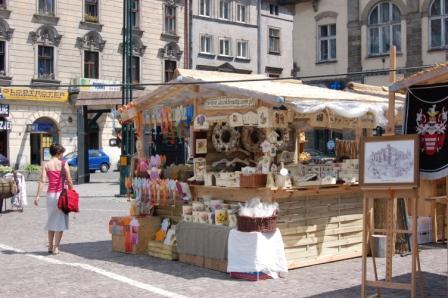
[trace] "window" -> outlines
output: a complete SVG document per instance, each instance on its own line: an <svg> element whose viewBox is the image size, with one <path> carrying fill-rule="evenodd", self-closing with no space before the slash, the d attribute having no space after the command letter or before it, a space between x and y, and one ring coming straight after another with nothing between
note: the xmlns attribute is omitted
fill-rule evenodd
<svg viewBox="0 0 448 298"><path fill-rule="evenodd" d="M4 41L0 41L0 76L4 76L6 73L6 42Z"/></svg>
<svg viewBox="0 0 448 298"><path fill-rule="evenodd" d="M166 60L165 61L165 82L168 82L174 79L174 72L177 66L177 65L176 61Z"/></svg>
<svg viewBox="0 0 448 298"><path fill-rule="evenodd" d="M211 0L200 0L200 10L199 14L202 16L205 16L210 17L211 15Z"/></svg>
<svg viewBox="0 0 448 298"><path fill-rule="evenodd" d="M336 60L336 24L325 25L319 26L319 58L318 60L322 62Z"/></svg>
<svg viewBox="0 0 448 298"><path fill-rule="evenodd" d="M132 84L139 84L140 82L140 57L136 56L133 56L132 59Z"/></svg>
<svg viewBox="0 0 448 298"><path fill-rule="evenodd" d="M219 13L219 18L229 20L230 18L230 3L226 0L220 0Z"/></svg>
<svg viewBox="0 0 448 298"><path fill-rule="evenodd" d="M397 46L397 51L401 51L401 17L400 12L397 6L389 2L381 2L374 7L370 13L368 20L369 51L369 55L381 55L388 54L391 44Z"/></svg>
<svg viewBox="0 0 448 298"><path fill-rule="evenodd" d="M208 35L202 35L200 39L200 52L202 53L211 54L212 52L212 37Z"/></svg>
<svg viewBox="0 0 448 298"><path fill-rule="evenodd" d="M219 41L219 55L224 56L230 56L230 39L226 38L221 38Z"/></svg>
<svg viewBox="0 0 448 298"><path fill-rule="evenodd" d="M270 10L270 14L273 15L279 15L278 5L270 4L269 6Z"/></svg>
<svg viewBox="0 0 448 298"><path fill-rule="evenodd" d="M132 6L131 10L132 24L133 28L139 28L139 19L140 21L139 14L139 0L132 0Z"/></svg>
<svg viewBox="0 0 448 298"><path fill-rule="evenodd" d="M430 7L430 18L429 23L430 29L430 48L440 48L448 46L448 1L444 0L445 1L439 0L434 0Z"/></svg>
<svg viewBox="0 0 448 298"><path fill-rule="evenodd" d="M174 6L165 6L165 33L176 35L176 7Z"/></svg>
<svg viewBox="0 0 448 298"><path fill-rule="evenodd" d="M39 10L39 14L46 15L55 15L55 11L54 0L39 0L38 5ZM3 2L5 2L4 0Z"/></svg>
<svg viewBox="0 0 448 298"><path fill-rule="evenodd" d="M38 77L44 79L54 79L54 48L52 47L38 45Z"/></svg>
<svg viewBox="0 0 448 298"><path fill-rule="evenodd" d="M99 54L98 52L88 51L84 51L84 77L87 78L91 78L98 79L99 77Z"/></svg>
<svg viewBox="0 0 448 298"><path fill-rule="evenodd" d="M97 23L99 22L98 5L98 0L85 0L85 21L88 22Z"/></svg>
<svg viewBox="0 0 448 298"><path fill-rule="evenodd" d="M240 22L246 23L247 21L246 15L247 11L246 6L242 4L237 4L236 9L237 7L237 21Z"/></svg>
<svg viewBox="0 0 448 298"><path fill-rule="evenodd" d="M279 29L269 28L269 53L280 54L280 31Z"/></svg>
<svg viewBox="0 0 448 298"><path fill-rule="evenodd" d="M237 44L237 58L249 59L248 50L248 42L246 41L238 41Z"/></svg>

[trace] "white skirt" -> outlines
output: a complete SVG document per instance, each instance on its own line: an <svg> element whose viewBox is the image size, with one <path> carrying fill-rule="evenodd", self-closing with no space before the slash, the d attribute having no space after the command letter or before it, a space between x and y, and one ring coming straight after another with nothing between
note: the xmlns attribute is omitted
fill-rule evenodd
<svg viewBox="0 0 448 298"><path fill-rule="evenodd" d="M50 231L54 231L56 232L68 230L69 226L69 218L68 214L63 213L57 206L59 196L60 192L56 193L52 192L47 192L47 204L46 209L47 207L48 218L46 226L46 230Z"/></svg>

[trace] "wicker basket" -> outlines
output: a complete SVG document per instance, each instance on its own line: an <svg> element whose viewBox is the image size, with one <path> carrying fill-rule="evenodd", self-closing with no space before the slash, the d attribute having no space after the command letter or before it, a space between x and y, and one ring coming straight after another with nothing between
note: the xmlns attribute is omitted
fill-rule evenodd
<svg viewBox="0 0 448 298"><path fill-rule="evenodd" d="M277 219L277 214L270 217L249 217L237 215L237 230L244 232L261 232L266 233L271 232L275 232Z"/></svg>
<svg viewBox="0 0 448 298"><path fill-rule="evenodd" d="M0 180L0 199L3 199L13 197L16 193L17 195L17 186L14 180L12 179L6 178L8 179L2 178Z"/></svg>

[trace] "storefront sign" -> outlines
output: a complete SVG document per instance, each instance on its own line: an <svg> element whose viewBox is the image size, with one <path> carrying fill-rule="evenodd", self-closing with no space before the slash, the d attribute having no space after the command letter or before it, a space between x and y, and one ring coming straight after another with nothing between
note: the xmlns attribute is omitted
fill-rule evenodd
<svg viewBox="0 0 448 298"><path fill-rule="evenodd" d="M108 91L118 91L122 90L120 86L107 86L110 85L114 85L121 84L121 82L119 81L104 80L96 79L84 78L80 78L78 81L78 85L88 85L86 86L82 86L78 89L81 91L89 91L93 92Z"/></svg>
<svg viewBox="0 0 448 298"><path fill-rule="evenodd" d="M12 126L12 122L10 121L4 120L0 120L0 131L7 131L11 130Z"/></svg>
<svg viewBox="0 0 448 298"><path fill-rule="evenodd" d="M252 108L256 107L256 103L257 103L256 99L250 98L235 98L223 97L219 97L217 98L207 99L204 104L204 109L209 110L232 109L245 109Z"/></svg>
<svg viewBox="0 0 448 298"><path fill-rule="evenodd" d="M7 104L0 104L0 116L5 117L9 117L9 105Z"/></svg>
<svg viewBox="0 0 448 298"><path fill-rule="evenodd" d="M25 88L6 87L1 89L0 93L4 99L9 100L23 100L34 101L55 102L68 102L68 92L64 91L52 90L37 89Z"/></svg>

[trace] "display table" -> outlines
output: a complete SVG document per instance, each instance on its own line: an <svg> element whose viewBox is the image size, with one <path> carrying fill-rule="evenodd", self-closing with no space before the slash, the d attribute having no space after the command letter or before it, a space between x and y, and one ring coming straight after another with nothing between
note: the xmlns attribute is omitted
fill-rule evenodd
<svg viewBox="0 0 448 298"><path fill-rule="evenodd" d="M278 273L283 274L288 271L282 236L279 229L272 233L248 232L241 232L235 229L230 231L228 245L228 264L227 271L231 273L233 272L244 273L262 272L276 278Z"/></svg>
<svg viewBox="0 0 448 298"><path fill-rule="evenodd" d="M358 186L338 185L309 187L304 189L278 190L272 190L268 188L246 188L203 186L195 185L191 187L194 200L206 197L220 199L231 202L243 202L257 196L264 202L279 202L279 214L276 227L280 229L282 235L289 269L342 260L362 256L362 248L363 193Z"/></svg>

